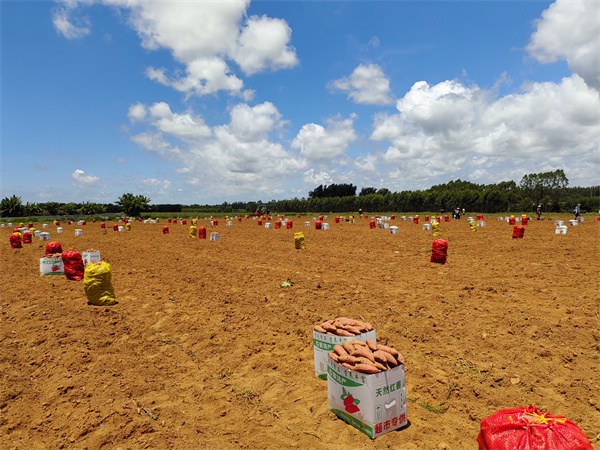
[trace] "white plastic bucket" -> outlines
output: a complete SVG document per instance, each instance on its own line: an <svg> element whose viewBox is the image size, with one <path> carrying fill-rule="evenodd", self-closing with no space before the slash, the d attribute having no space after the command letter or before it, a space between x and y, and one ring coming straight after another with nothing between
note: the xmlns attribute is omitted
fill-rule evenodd
<svg viewBox="0 0 600 450"><path fill-rule="evenodd" d="M56 231L58 234L62 234L63 232L63 228L61 227L57 227Z"/></svg>
<svg viewBox="0 0 600 450"><path fill-rule="evenodd" d="M45 229L49 228L48 227L48 223L47 225L46 223L41 226Z"/></svg>

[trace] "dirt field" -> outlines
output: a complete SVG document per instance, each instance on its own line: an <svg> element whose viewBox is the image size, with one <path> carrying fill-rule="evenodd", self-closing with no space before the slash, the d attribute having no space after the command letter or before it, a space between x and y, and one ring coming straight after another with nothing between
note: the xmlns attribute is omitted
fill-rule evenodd
<svg viewBox="0 0 600 450"><path fill-rule="evenodd" d="M82 226L61 224L65 232L58 236L50 223L51 242L60 241L64 250L98 249L112 268L112 281L119 304L108 307L88 306L81 281L70 281L62 276L39 276L39 261L47 243L36 239L17 251L9 248L10 227L0 228L1 270L1 352L0 445L2 449L386 449L476 449L481 420L501 409L531 405L574 421L598 449L600 414L599 346L600 224L590 217L563 236L555 234L553 219L571 220L568 215L528 222L523 239L512 239L512 225L486 216L486 226L472 234L465 218L441 224L442 236L449 244L447 265L429 263L433 236L422 229L421 225L394 220L400 234L391 236L385 228L369 229L369 220L337 223L329 216L330 230L315 230L311 217L293 218L293 229L268 229L249 218L228 227L223 219L213 228L202 218L199 225L220 233L220 242L187 238L189 225L170 225L170 235L161 234L165 219L156 224L133 223L131 233L100 229L99 223ZM409 426L372 440L328 411L327 382L314 377L312 326L340 315L372 322L379 342L398 349L406 358ZM293 233L303 231L306 237L306 250L295 250ZM83 228L83 236L75 237L74 229ZM293 286L281 287L282 281L293 281Z"/></svg>

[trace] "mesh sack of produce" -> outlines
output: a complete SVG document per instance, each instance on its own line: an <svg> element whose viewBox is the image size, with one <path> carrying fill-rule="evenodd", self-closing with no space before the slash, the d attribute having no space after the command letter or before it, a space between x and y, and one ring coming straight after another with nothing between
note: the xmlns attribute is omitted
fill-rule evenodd
<svg viewBox="0 0 600 450"><path fill-rule="evenodd" d="M69 280L79 281L83 279L84 273L85 268L84 267L82 255L77 251L73 250L70 250L62 253L62 258L64 267L65 275Z"/></svg>
<svg viewBox="0 0 600 450"><path fill-rule="evenodd" d="M189 237L192 238L196 238L197 234L197 227L192 225L189 229Z"/></svg>
<svg viewBox="0 0 600 450"><path fill-rule="evenodd" d="M50 242L46 244L45 254L63 253L62 252L62 247L60 243L58 242Z"/></svg>
<svg viewBox="0 0 600 450"><path fill-rule="evenodd" d="M24 243L32 243L32 235L30 232L26 232L23 234L22 241Z"/></svg>
<svg viewBox="0 0 600 450"><path fill-rule="evenodd" d="M206 239L206 227L199 227L198 230L198 238L201 239Z"/></svg>
<svg viewBox="0 0 600 450"><path fill-rule="evenodd" d="M294 234L295 245L295 249L305 249L305 237L303 233L299 232Z"/></svg>
<svg viewBox="0 0 600 450"><path fill-rule="evenodd" d="M162 230L163 234L169 234L169 227L167 226L163 226Z"/></svg>
<svg viewBox="0 0 600 450"><path fill-rule="evenodd" d="M514 226L513 231L512 238L515 239L515 238L522 239L524 235L524 231L525 231L524 227L520 225L516 226Z"/></svg>
<svg viewBox="0 0 600 450"><path fill-rule="evenodd" d="M593 450L591 443L582 431L576 424L564 417L543 413L533 406L499 410L491 416L482 420L480 432L477 438L480 450Z"/></svg>
<svg viewBox="0 0 600 450"><path fill-rule="evenodd" d="M431 263L447 264L447 251L448 245L447 241L440 239L435 239L432 244L432 252L430 260Z"/></svg>
<svg viewBox="0 0 600 450"><path fill-rule="evenodd" d="M83 283L85 292L89 303L95 305L101 306L106 305L112 305L116 303L114 289L111 282L111 267L109 263L103 261L99 263L91 263L87 265L85 269Z"/></svg>
<svg viewBox="0 0 600 450"><path fill-rule="evenodd" d="M11 234L10 239L11 248L22 248L21 239L21 234L19 233L13 233L15 234Z"/></svg>

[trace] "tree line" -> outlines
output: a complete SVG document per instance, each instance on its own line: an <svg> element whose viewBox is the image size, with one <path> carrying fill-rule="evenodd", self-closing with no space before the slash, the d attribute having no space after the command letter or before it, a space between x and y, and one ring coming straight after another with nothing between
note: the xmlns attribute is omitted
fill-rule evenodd
<svg viewBox="0 0 600 450"><path fill-rule="evenodd" d="M104 213L121 213L130 216L139 216L144 214L149 218L153 212L184 213L251 213L263 210L274 212L304 213L323 212L394 212L449 212L454 208L460 208L470 212L488 213L515 212L533 213L539 204L546 213L571 212L578 203L582 212L596 212L600 207L600 186L585 187L568 187L568 180L562 169L557 171L525 175L518 185L513 181L504 181L497 184L478 184L458 179L423 190L392 192L386 188L365 187L356 195L357 187L351 184L320 185L308 193L308 198L281 200L224 203L217 205L150 204L150 199L142 195L124 194L114 203L103 204L90 202L76 203L62 203L52 202L23 204L20 198L14 195L3 199L0 205L1 217L69 216L76 215L100 215Z"/></svg>

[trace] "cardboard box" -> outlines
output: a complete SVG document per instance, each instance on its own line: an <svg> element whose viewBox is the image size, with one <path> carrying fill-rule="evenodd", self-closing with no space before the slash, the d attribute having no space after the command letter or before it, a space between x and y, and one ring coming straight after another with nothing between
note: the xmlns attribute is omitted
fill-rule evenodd
<svg viewBox="0 0 600 450"><path fill-rule="evenodd" d="M342 342L356 339L364 342L368 339L371 339L376 342L376 334L374 330L356 336L348 337L330 335L313 330L313 344L315 368L315 375L319 378L326 380L327 378L327 361L329 360L328 353L332 351L335 345L342 345Z"/></svg>
<svg viewBox="0 0 600 450"><path fill-rule="evenodd" d="M64 265L61 257L56 258L52 257L47 258L40 258L40 273L42 276L57 275L65 275Z"/></svg>
<svg viewBox="0 0 600 450"><path fill-rule="evenodd" d="M393 369L375 374L364 374L350 370L328 358L328 401L329 409L340 418L364 433L373 439L394 430L404 427L407 423L407 406L404 364Z"/></svg>
<svg viewBox="0 0 600 450"><path fill-rule="evenodd" d="M100 253L101 252L98 251L94 252L82 252L82 257L84 266L91 263L101 263L101 258Z"/></svg>

